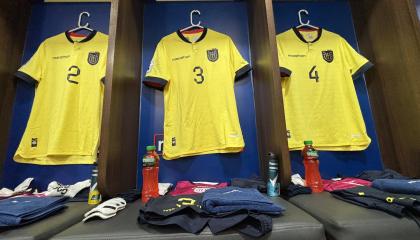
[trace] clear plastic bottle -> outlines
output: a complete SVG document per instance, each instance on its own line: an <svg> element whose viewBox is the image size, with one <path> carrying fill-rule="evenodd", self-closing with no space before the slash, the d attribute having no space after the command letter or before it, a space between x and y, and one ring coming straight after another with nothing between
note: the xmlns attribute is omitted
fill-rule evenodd
<svg viewBox="0 0 420 240"><path fill-rule="evenodd" d="M311 188L313 193L318 193L323 191L323 186L319 170L319 166L318 153L316 149L312 146L313 142L311 140L307 140L305 141L304 142L305 146L302 152L303 161L305 169L305 176L306 186L307 186Z"/></svg>
<svg viewBox="0 0 420 240"><path fill-rule="evenodd" d="M143 178L142 197L141 199L143 203L149 202L150 198L155 198L159 196L158 185L159 160L159 156L155 153L155 146L147 146L147 154L143 158L143 167L142 172Z"/></svg>

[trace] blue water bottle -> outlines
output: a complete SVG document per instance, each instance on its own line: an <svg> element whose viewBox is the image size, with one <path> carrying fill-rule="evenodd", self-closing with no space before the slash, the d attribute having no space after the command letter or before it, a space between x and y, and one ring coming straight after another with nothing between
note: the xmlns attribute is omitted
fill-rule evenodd
<svg viewBox="0 0 420 240"><path fill-rule="evenodd" d="M267 192L268 196L272 197L276 197L280 195L280 184L278 176L278 162L277 158L275 154L271 152L269 152L268 157L269 157L268 166L268 173Z"/></svg>

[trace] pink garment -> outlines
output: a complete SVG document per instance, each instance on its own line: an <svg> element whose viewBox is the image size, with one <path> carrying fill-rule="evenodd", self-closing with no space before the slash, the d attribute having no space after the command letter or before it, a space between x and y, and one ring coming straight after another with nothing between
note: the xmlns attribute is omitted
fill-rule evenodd
<svg viewBox="0 0 420 240"><path fill-rule="evenodd" d="M333 180L322 180L324 190L329 192L331 191L348 189L360 186L368 186L370 187L372 183L368 181L362 179L354 178L343 178L345 179L335 181Z"/></svg>
<svg viewBox="0 0 420 240"><path fill-rule="evenodd" d="M180 181L178 181L174 190L169 193L172 196L180 195L193 194L198 194L203 193L209 189L218 188L222 188L227 187L227 183L225 182L221 183L201 182Z"/></svg>

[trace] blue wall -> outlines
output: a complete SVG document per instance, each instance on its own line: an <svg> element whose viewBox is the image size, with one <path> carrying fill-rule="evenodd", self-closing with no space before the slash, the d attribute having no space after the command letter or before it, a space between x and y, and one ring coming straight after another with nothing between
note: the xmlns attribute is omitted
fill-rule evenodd
<svg viewBox="0 0 420 240"><path fill-rule="evenodd" d="M143 77L149 64L158 41L163 37L179 29L190 25L190 10L197 9L201 11L201 17L194 19L201 20L202 25L231 36L242 55L246 60L250 61L249 37L248 28L247 7L244 2L191 3L149 3L145 5L143 55ZM233 177L246 177L259 174L259 164L257 148L255 114L253 98L253 90L251 76L249 76L235 84L235 91L240 121L245 141L245 151L239 154L215 154L190 157L169 161L161 159L159 176L161 182L174 182L182 180L226 181ZM139 150L139 163L141 163L141 155L145 153L145 146L153 144L153 135L163 132L163 93L143 86L141 96L141 116ZM142 183L141 172L139 172L138 183L140 187Z"/></svg>
<svg viewBox="0 0 420 240"><path fill-rule="evenodd" d="M56 180L63 183L68 184L85 179L90 178L91 169L90 165L43 166L27 164L20 164L13 161L13 156L19 144L27 123L31 109L34 95L34 87L27 84L21 80L17 82L17 89L13 112L11 129L9 135L9 144L3 172L0 179L0 186L4 186L9 188L13 188L27 177L34 177L34 186L40 190L44 190L49 182ZM104 33L108 33L110 7L110 3L35 3L33 6L27 33L25 46L22 61L23 64L31 57L38 47L41 42L47 38L63 32L69 29L74 28L77 24L79 13L83 11L87 11L92 15L87 20L93 28Z"/></svg>
<svg viewBox="0 0 420 240"><path fill-rule="evenodd" d="M297 12L301 9L307 9L310 15L302 21L310 20L312 25L319 26L333 32L337 33L343 37L356 49L358 49L352 18L351 11L348 1L342 0L336 1L312 2L274 2L274 12L276 24L276 33L278 34L294 26L299 25ZM357 94L366 125L368 134L372 140L371 144L365 151L351 152L327 152L325 151L320 153L320 170L323 178L330 178L339 175L353 175L368 169L382 169L382 162L375 128L369 101L369 98L364 77L360 77L354 81ZM299 151L291 151L292 172L303 174L303 166Z"/></svg>

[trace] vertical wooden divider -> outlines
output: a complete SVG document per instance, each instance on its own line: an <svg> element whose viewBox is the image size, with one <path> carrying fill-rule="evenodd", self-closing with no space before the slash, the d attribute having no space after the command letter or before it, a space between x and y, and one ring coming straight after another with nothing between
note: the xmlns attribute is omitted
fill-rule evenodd
<svg viewBox="0 0 420 240"><path fill-rule="evenodd" d="M412 177L420 177L420 126L419 122L420 116L420 70L419 66L420 58L420 26L413 0L401 0L397 1L391 0L351 0L351 5L360 48L365 55L375 64L374 68L366 73L366 80L380 144L383 161L386 167L392 168Z"/></svg>
<svg viewBox="0 0 420 240"><path fill-rule="evenodd" d="M98 184L100 192L108 197L116 194L136 187L136 176L138 145L140 96L141 86L140 82L141 68L142 31L143 1L133 0L112 0L111 5L108 57L105 85L105 89L99 158L98 165L99 172L98 179Z"/></svg>
<svg viewBox="0 0 420 240"><path fill-rule="evenodd" d="M31 8L30 0L15 0L13 1L0 1L0 84L0 165L0 174L2 171L4 162L6 158L8 144L9 132L11 125L11 121L13 109L13 105L16 89L16 81L14 75L20 65L23 52L27 27Z"/></svg>
<svg viewBox="0 0 420 240"><path fill-rule="evenodd" d="M279 156L279 170L281 186L284 187L290 182L291 169L286 130L282 93L280 74L278 63L275 29L272 2L272 0L248 0L249 14L250 39L251 49L253 82L254 88L254 96L257 126L258 146L260 158L260 170L261 174L265 179L267 176L267 152L273 152Z"/></svg>

